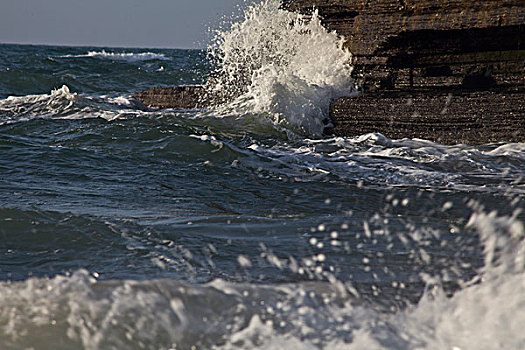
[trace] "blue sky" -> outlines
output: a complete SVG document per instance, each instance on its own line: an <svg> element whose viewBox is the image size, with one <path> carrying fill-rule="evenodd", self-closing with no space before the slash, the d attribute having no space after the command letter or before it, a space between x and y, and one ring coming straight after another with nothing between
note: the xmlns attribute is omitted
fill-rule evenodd
<svg viewBox="0 0 525 350"><path fill-rule="evenodd" d="M130 47L189 48L205 47L209 40L208 27L216 28L226 16L230 17L244 0L2 0L0 7L0 43L17 43Z"/></svg>

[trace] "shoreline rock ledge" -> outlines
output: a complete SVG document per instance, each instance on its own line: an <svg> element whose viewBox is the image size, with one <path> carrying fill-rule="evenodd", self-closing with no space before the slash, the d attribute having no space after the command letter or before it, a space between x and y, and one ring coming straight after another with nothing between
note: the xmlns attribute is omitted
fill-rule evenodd
<svg viewBox="0 0 525 350"><path fill-rule="evenodd" d="M370 132L379 132L390 138L422 138L446 144L466 143L471 145L497 142L525 142L525 2L521 0L493 0L487 1L447 0L283 0L283 8L309 16L315 8L327 29L335 31L345 38L345 45L353 55L353 79L362 91L361 96L335 99L331 104L330 115L335 127L324 132L338 136L355 136ZM136 93L135 98L152 108L192 108L198 106L198 97L188 99L189 94L198 95L198 88L175 87ZM187 105L184 101L193 101Z"/></svg>

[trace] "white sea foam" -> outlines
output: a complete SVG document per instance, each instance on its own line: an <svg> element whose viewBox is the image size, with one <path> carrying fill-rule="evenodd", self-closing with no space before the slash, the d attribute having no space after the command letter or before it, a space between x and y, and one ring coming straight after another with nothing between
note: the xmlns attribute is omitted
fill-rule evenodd
<svg viewBox="0 0 525 350"><path fill-rule="evenodd" d="M49 94L32 95L22 96L12 96L0 101L0 111L8 117L8 120L1 120L5 122L9 120L26 120L37 116L42 118L51 117L58 114L65 113L71 110L78 96L76 93L71 93L69 88L65 84L61 88L52 90Z"/></svg>
<svg viewBox="0 0 525 350"><path fill-rule="evenodd" d="M481 349L525 349L525 334L522 327L525 321L525 228L515 215L510 217L499 216L495 213L474 212L467 225L477 230L483 243L486 263L479 277L474 280L482 283L468 284L451 298L446 296L439 287L429 288L418 304L397 313L386 315L373 309L360 306L332 310L334 318L349 317L352 321L348 324L347 332L353 335L350 343L336 338L322 344L304 338L301 327L293 332L279 332L276 326L263 321L255 314L247 327L234 334L226 346L219 348L260 349L279 349L288 346L299 349L336 349L357 350L380 349L476 350ZM307 332L312 330L303 324Z"/></svg>
<svg viewBox="0 0 525 350"><path fill-rule="evenodd" d="M334 32L329 32L322 26L317 12L309 19L281 9L279 0L265 0L247 8L244 13L244 18L241 22L233 24L230 30L217 32L214 45L209 48L209 55L218 62L219 68L211 78L208 85L211 94L221 96L230 102L215 112L226 114L256 114L277 125L283 125L304 133L317 136L321 135L328 117L330 99L356 93L350 77L351 69L351 53L343 47L343 40Z"/></svg>
<svg viewBox="0 0 525 350"><path fill-rule="evenodd" d="M517 216L500 216L475 210L467 225L479 233L484 249L486 263L475 283L466 285L452 297L445 296L438 287L428 289L418 304L389 314L367 303L362 304L336 282L305 282L285 285L241 284L217 280L203 286L171 280L98 282L95 275L82 270L69 277L58 276L52 279L35 279L14 283L0 283L0 303L5 306L0 309L0 343L7 349L22 348L57 349L80 348L89 349L141 347L147 349L189 348L230 349L339 349L358 350L381 349L477 350L482 349L525 349L525 334L522 327L525 322L525 231Z"/></svg>
<svg viewBox="0 0 525 350"><path fill-rule="evenodd" d="M0 112L2 115L0 119L0 124L24 121L30 120L35 118L68 119L101 118L108 120L116 119L128 114L137 115L144 113L139 110L131 109L132 105L129 99L123 96L114 97L104 96L100 96L96 98L84 96L71 92L68 86L64 85L61 88L55 89L48 94L31 95L21 96L12 96L0 101Z"/></svg>
<svg viewBox="0 0 525 350"><path fill-rule="evenodd" d="M134 53L122 53L108 52L103 50L101 51L90 51L86 54L78 55L67 55L59 56L59 58L87 58L91 57L96 58L107 59L119 61L136 62L140 61L157 60L172 60L163 54L159 53L148 52Z"/></svg>
<svg viewBox="0 0 525 350"><path fill-rule="evenodd" d="M262 169L278 176L290 177L301 182L317 181L323 179L330 181L355 182L359 180L372 184L380 183L384 186L402 186L432 187L451 190L500 193L503 184L507 184L505 190L507 194L525 194L525 187L521 179L525 162L522 143L510 143L503 146L497 145L474 146L460 145L448 146L424 140L411 139L393 140L377 133L363 135L353 138L341 137L318 139L306 139L292 143L270 143L254 140L251 144L241 148L226 138L211 135L199 136L201 140L213 144L220 143L238 155L236 165L250 169Z"/></svg>

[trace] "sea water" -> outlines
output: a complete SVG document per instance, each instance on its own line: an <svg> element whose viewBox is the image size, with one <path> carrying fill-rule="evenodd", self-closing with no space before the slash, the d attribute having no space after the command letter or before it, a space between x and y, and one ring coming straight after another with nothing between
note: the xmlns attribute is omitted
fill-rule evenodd
<svg viewBox="0 0 525 350"><path fill-rule="evenodd" d="M219 31L209 51L0 45L0 349L525 349L525 245L524 240L525 144L444 145L420 139L392 140L378 133L351 137L322 137L330 99L357 94L349 75L351 54L344 49L340 38L322 28L317 17L307 20L278 9L278 1L267 1L245 8L245 17L225 31ZM223 96L223 104L200 110L152 110L131 99L132 93L151 86L207 84L207 91Z"/></svg>

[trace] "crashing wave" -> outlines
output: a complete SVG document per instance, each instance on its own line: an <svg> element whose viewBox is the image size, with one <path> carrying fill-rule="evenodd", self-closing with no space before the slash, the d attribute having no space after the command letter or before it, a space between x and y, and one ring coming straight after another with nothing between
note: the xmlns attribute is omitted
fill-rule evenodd
<svg viewBox="0 0 525 350"><path fill-rule="evenodd" d="M60 276L50 279L32 279L22 282L0 282L0 303L5 306L0 311L0 343L9 348L30 348L38 344L39 349L55 349L58 343L65 348L82 348L89 349L141 347L147 349L194 348L233 349L458 349L522 349L525 344L525 335L522 331L525 314L525 229L516 215L509 217L475 210L466 226L477 230L483 244L486 262L475 283L467 284L452 297L448 297L438 288L429 288L418 304L389 313L360 301L353 293L348 293L339 281L315 281L296 284L269 285L250 283L236 283L219 280L206 284L193 284L168 279L145 281L98 281L98 274L81 270L70 276Z"/></svg>
<svg viewBox="0 0 525 350"><path fill-rule="evenodd" d="M213 44L208 50L210 58L219 65L206 87L211 95L218 96L225 104L214 111L220 114L256 114L276 125L281 125L309 135L320 136L326 126L330 124L328 116L330 101L334 98L351 95L356 92L350 76L352 69L351 62L352 54L342 46L344 41L334 32L328 32L321 24L320 18L316 12L310 19L281 9L279 0L266 0L250 6L244 12L244 19L238 23L234 23L229 31L218 31Z"/></svg>

